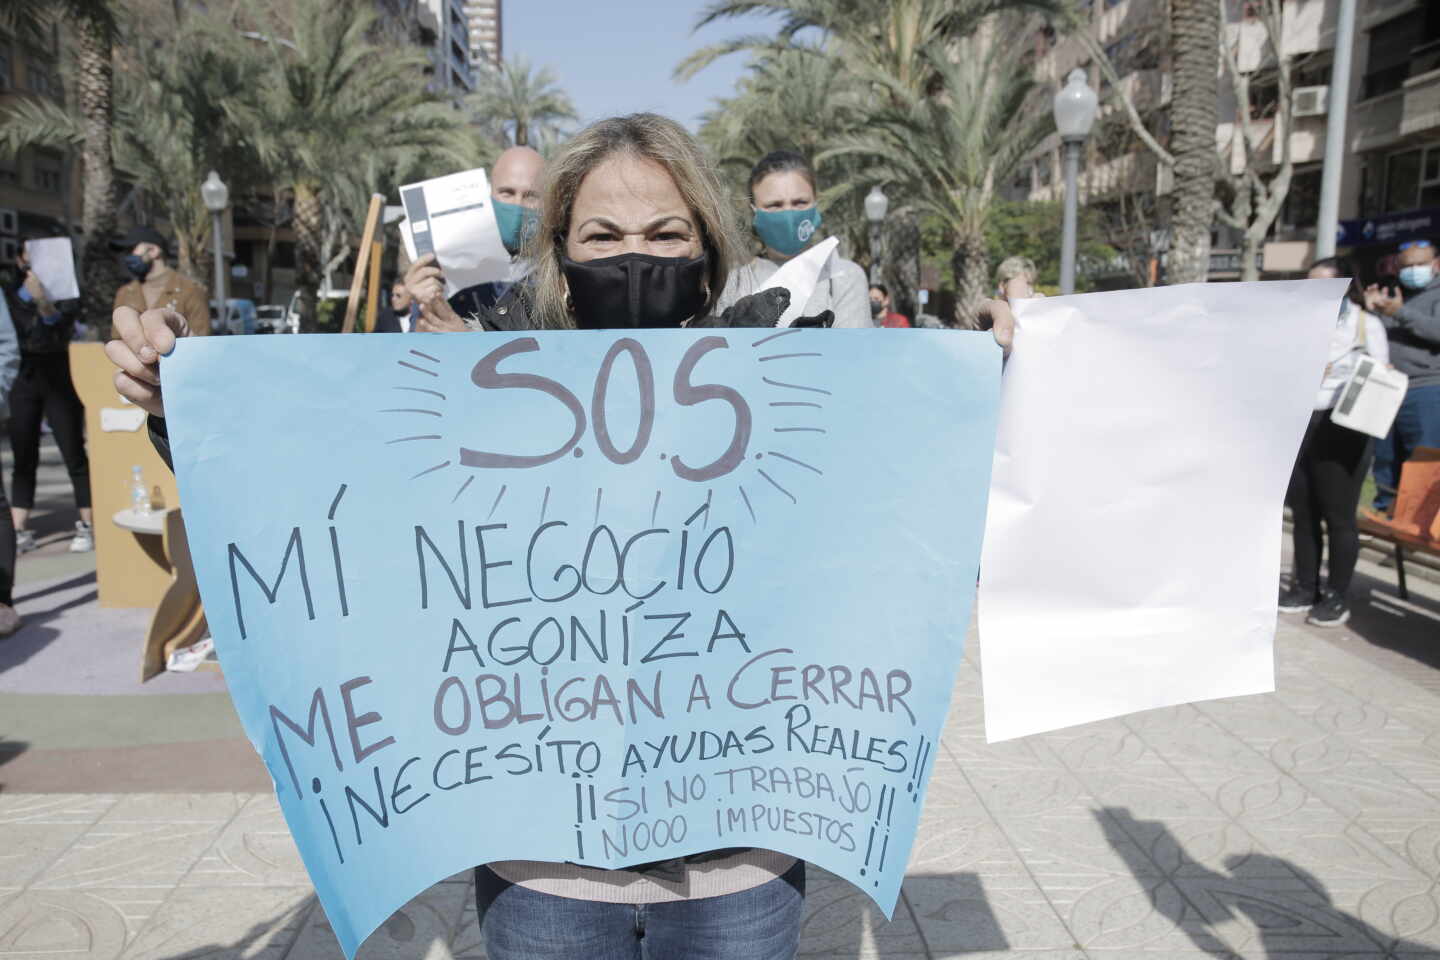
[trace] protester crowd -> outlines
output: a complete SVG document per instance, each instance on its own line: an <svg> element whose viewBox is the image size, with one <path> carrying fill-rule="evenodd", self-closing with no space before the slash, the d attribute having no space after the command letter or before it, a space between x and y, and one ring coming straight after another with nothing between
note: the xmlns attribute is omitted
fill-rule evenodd
<svg viewBox="0 0 1440 960"><path fill-rule="evenodd" d="M387 333L774 325L788 306L788 294L763 289L780 269L824 239L819 182L808 158L787 149L757 157L747 183L748 231L733 222L736 206L693 137L675 122L648 113L602 120L577 134L548 161L527 146L507 149L489 171L496 227L524 279L471 286L447 296L444 267L432 253L417 258L385 283L385 301L373 329ZM1294 578L1280 593L1280 610L1307 613L1317 626L1338 625L1349 617L1347 595L1359 553L1356 505L1373 458L1379 513L1392 505L1400 465L1420 446L1440 446L1440 294L1431 242L1402 244L1395 283L1352 284L1338 310L1328 360L1285 499L1293 514ZM802 861L771 851L742 847L615 871L537 861L496 863L476 867L479 916L488 952L494 958L639 957L643 938L646 955L771 959L795 955L806 876ZM78 516L72 550L92 545L83 411L69 376L67 348L75 322L52 302L22 258L20 276L3 292L10 323L0 323L0 383L9 397L13 503L0 528L0 634L19 625L9 601L16 554L34 546L29 527L42 418L49 423L70 474ZM126 238L124 264L133 278L115 296L114 339L106 345L120 394L148 412L150 437L166 460L170 452L158 364L177 339L209 332L208 294L172 267L165 237L143 227ZM869 283L862 267L837 255L801 308L799 325L844 328L910 328L884 283ZM1410 376L1408 390L1390 435L1378 441L1334 422L1331 414L1364 355ZM1036 264L1021 256L1002 261L981 315L1007 352L1014 326L1010 303L1038 296ZM1313 264L1310 277L1355 277L1350 263L1330 258Z"/></svg>

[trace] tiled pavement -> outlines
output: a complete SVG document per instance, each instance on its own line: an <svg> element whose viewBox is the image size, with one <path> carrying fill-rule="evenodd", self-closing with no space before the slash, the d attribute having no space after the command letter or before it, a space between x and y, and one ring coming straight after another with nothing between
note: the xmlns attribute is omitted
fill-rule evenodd
<svg viewBox="0 0 1440 960"><path fill-rule="evenodd" d="M995 746L983 743L977 649L963 668L900 907L888 924L861 893L813 869L801 953L807 957L971 958L1011 954L1032 960L1129 960L1136 957L1359 958L1440 956L1440 696L1433 683L1434 667L1367 641L1360 631L1327 635L1286 620L1277 642L1279 693L1185 706ZM257 957L297 960L340 956L271 796L250 794L0 795L0 959ZM436 885L390 919L361 952L367 958L467 958L482 957L468 876ZM1433 598L1409 609L1384 601L1415 638L1440 640L1440 605ZM1381 601L1386 587L1366 579Z"/></svg>

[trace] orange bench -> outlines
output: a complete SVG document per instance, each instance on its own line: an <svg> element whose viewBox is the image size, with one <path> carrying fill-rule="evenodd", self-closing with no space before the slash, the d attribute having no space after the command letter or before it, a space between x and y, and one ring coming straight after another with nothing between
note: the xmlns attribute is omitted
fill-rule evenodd
<svg viewBox="0 0 1440 960"><path fill-rule="evenodd" d="M1385 518L1365 511L1358 517L1358 530L1390 543L1394 546L1399 597L1408 599L1404 563L1406 549L1440 556L1440 448L1420 447L1402 467L1400 484L1391 515Z"/></svg>

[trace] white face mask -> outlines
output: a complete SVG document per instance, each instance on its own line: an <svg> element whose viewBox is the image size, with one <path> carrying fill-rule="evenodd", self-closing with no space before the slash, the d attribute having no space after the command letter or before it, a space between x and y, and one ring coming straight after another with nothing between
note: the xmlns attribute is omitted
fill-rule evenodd
<svg viewBox="0 0 1440 960"><path fill-rule="evenodd" d="M1429 263L1402 267L1399 272L1398 279L1403 286L1411 290L1422 290L1429 286L1434 278L1434 268L1433 263Z"/></svg>

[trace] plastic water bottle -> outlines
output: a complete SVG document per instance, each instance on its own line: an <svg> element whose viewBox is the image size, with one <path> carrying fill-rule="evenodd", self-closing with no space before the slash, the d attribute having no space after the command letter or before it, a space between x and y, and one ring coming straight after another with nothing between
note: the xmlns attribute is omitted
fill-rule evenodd
<svg viewBox="0 0 1440 960"><path fill-rule="evenodd" d="M148 516L151 512L151 501L150 494L142 475L142 468L136 464L132 469L132 482L131 487L132 509L136 514Z"/></svg>

